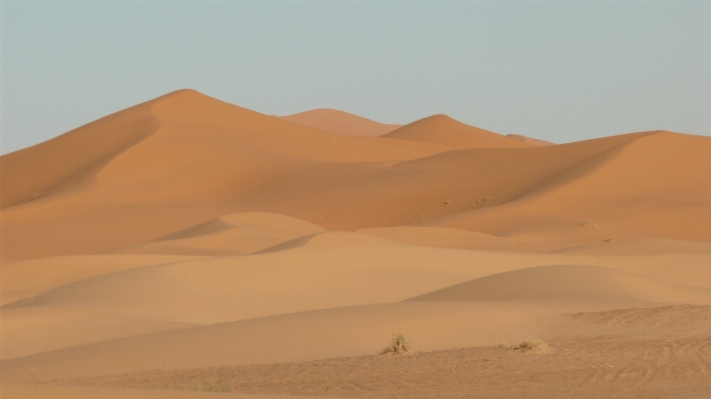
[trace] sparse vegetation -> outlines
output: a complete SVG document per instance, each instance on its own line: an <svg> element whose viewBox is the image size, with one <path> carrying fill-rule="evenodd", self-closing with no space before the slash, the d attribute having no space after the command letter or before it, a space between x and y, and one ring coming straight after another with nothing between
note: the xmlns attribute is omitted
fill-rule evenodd
<svg viewBox="0 0 711 399"><path fill-rule="evenodd" d="M500 341L497 341L497 345L496 346L500 348L508 348L511 346L508 341L504 340Z"/></svg>
<svg viewBox="0 0 711 399"><path fill-rule="evenodd" d="M544 344L544 342L540 340L531 338L527 338L522 340L521 340L519 344L515 349L526 351L538 349L540 346Z"/></svg>
<svg viewBox="0 0 711 399"><path fill-rule="evenodd" d="M230 391L228 387L215 384L202 384L192 387L187 387L182 390L190 391L211 392L220 392L225 393Z"/></svg>
<svg viewBox="0 0 711 399"><path fill-rule="evenodd" d="M606 243L610 243L612 242L612 238L607 238L602 241Z"/></svg>
<svg viewBox="0 0 711 399"><path fill-rule="evenodd" d="M382 350L381 354L400 354L408 352L411 348L411 344L406 336L401 333L393 334L391 342L387 347Z"/></svg>

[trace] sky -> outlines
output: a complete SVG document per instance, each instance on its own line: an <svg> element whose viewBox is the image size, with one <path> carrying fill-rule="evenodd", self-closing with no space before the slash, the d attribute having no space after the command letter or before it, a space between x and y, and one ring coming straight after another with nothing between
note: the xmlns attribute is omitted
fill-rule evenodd
<svg viewBox="0 0 711 399"><path fill-rule="evenodd" d="M516 133L562 143L637 131L662 129L711 136L711 1L520 1L285 1L137 1L0 1L0 153L4 154L42 142L106 115L181 88L192 88L213 97L267 114L286 115L316 108L335 108L387 123L407 123L442 112L462 122L504 134Z"/></svg>

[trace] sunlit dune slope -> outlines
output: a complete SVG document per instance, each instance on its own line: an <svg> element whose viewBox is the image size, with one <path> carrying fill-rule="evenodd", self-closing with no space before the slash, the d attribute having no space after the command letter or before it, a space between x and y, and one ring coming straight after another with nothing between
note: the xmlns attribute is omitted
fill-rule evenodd
<svg viewBox="0 0 711 399"><path fill-rule="evenodd" d="M404 126L387 134L383 137L447 145L458 148L520 148L534 146L532 144L519 140L500 135L496 133L464 124L446 115L440 114L424 118Z"/></svg>
<svg viewBox="0 0 711 399"><path fill-rule="evenodd" d="M280 118L291 122L319 129L342 134L349 136L368 136L373 137L383 135L403 126L401 125L381 123L346 112L333 109L315 109L287 116L281 116Z"/></svg>

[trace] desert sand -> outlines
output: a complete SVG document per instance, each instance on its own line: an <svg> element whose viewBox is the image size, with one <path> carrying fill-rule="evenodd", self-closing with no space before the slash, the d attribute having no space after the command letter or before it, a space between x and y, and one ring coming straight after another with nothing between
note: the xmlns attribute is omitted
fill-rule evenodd
<svg viewBox="0 0 711 399"><path fill-rule="evenodd" d="M247 399L308 398L709 398L711 389L711 138L665 131L638 132L558 145L518 135L504 136L436 114L402 126L384 124L341 111L321 109L283 117L266 115L183 89L113 114L43 143L0 157L0 395L4 398L191 398L218 397ZM413 345L404 355L381 354L394 333L404 333ZM541 341L531 351L516 348L527 337Z"/></svg>

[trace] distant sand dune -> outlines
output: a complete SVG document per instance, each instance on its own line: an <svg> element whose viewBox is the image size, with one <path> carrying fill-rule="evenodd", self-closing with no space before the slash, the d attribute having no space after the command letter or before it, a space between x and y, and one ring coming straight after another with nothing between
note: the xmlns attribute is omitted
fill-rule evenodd
<svg viewBox="0 0 711 399"><path fill-rule="evenodd" d="M279 118L292 122L319 129L351 136L368 136L373 137L383 135L403 126L395 124L385 124L342 111L331 109L316 109L286 116L282 116Z"/></svg>
<svg viewBox="0 0 711 399"><path fill-rule="evenodd" d="M485 130L467 125L445 115L440 114L421 119L397 129L383 136L384 137L447 145L457 148L509 148L530 147L534 145L521 140L514 139Z"/></svg>

